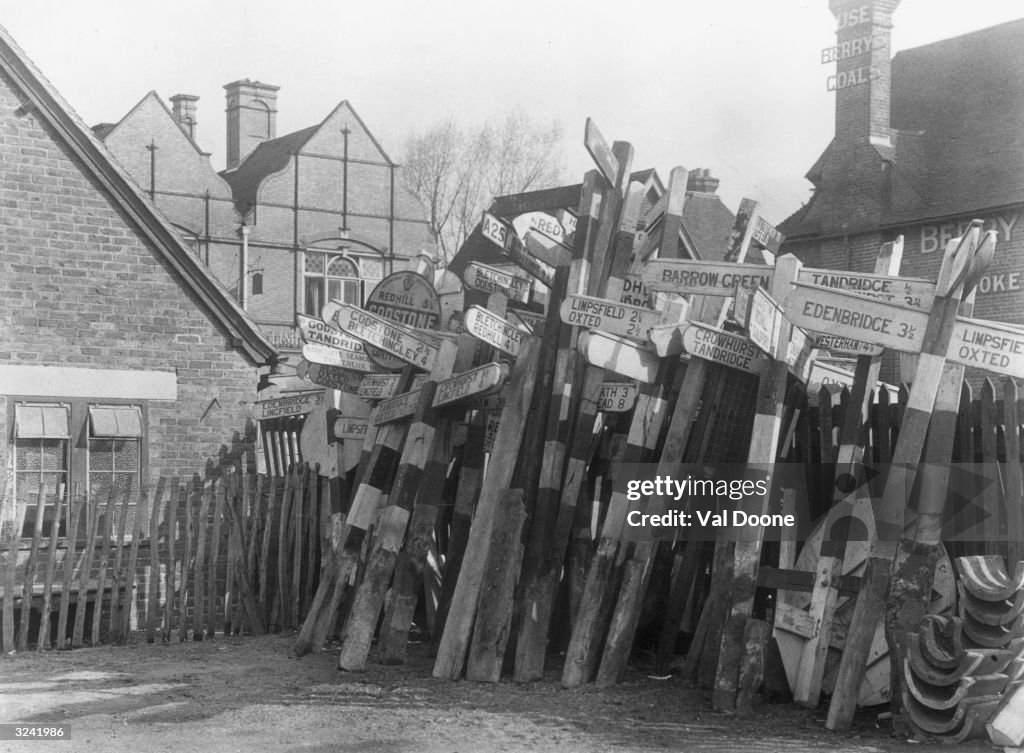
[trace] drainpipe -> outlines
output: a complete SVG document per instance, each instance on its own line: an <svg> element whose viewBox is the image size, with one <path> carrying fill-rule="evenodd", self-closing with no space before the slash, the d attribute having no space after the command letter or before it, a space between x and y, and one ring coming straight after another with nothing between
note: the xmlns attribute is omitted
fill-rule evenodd
<svg viewBox="0 0 1024 753"><path fill-rule="evenodd" d="M241 226L241 235L242 241L240 257L240 271L238 297L240 306L243 310L247 310L247 305L248 297L247 292L248 280L247 276L249 252L249 234L250 230L249 226L243 223Z"/></svg>

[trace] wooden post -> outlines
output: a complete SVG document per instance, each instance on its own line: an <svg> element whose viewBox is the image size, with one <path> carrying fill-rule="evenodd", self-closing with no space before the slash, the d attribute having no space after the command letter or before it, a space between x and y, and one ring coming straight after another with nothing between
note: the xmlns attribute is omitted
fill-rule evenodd
<svg viewBox="0 0 1024 753"><path fill-rule="evenodd" d="M747 620L751 618L764 531L759 525L744 528L738 533L734 557L731 608L722 632L718 666L712 698L713 703L718 710L732 710L736 708L739 676L745 653L743 638ZM788 371L786 360L791 327L783 317L780 331L771 362L763 368L759 384L756 413L747 464L749 470L767 475L769 492L781 432L782 410L787 389ZM781 301L788 292L790 284L797 279L801 264L795 257L788 255L778 259L771 291L774 298ZM748 496L740 504L745 510L760 515L767 512L770 494Z"/></svg>
<svg viewBox="0 0 1024 753"><path fill-rule="evenodd" d="M129 482L118 518L114 564L112 576L111 601L108 628L109 641L116 644L120 639L120 633L121 621L120 617L121 601L121 592L126 580L123 569L124 541L126 533L128 512L128 506L132 501L133 483Z"/></svg>
<svg viewBox="0 0 1024 753"><path fill-rule="evenodd" d="M103 597L106 583L106 573L109 562L111 543L114 530L112 516L113 501L115 494L115 490L112 484L109 490L105 506L104 522L101 534L104 540L97 575L96 601L94 608L91 632L91 645L95 646L100 644L99 638L101 622Z"/></svg>
<svg viewBox="0 0 1024 753"><path fill-rule="evenodd" d="M1005 446L1005 495L1007 507L1007 531L1008 545L1007 550L1008 562L1013 563L1024 560L1024 483L1022 478L1020 436L1019 428L1022 417L1018 411L1018 387L1013 379L1005 377L1002 384Z"/></svg>
<svg viewBox="0 0 1024 753"><path fill-rule="evenodd" d="M84 505L83 498L73 493L68 499L69 519L66 538L66 546L58 619L58 625L56 647L61 650L65 647L67 639L67 623L72 585L72 579L75 562L80 515ZM5 632L5 636L10 635L9 641L13 639L13 633L9 634Z"/></svg>
<svg viewBox="0 0 1024 753"><path fill-rule="evenodd" d="M196 537L196 552L194 566L194 607L192 637L193 641L202 641L204 636L204 607L207 595L205 574L206 570L206 553L209 510L214 497L217 492L216 481L209 478L204 485L203 495L198 517L198 523ZM157 497L153 497L155 505Z"/></svg>
<svg viewBox="0 0 1024 753"><path fill-rule="evenodd" d="M466 668L467 679L482 682L499 682L512 614L512 599L521 559L521 531L526 519L522 490L506 488L498 502L484 579L492 585L481 592L478 614Z"/></svg>
<svg viewBox="0 0 1024 753"><path fill-rule="evenodd" d="M123 614L120 635L122 641L126 640L130 633L132 618L137 606L137 568L138 552L146 520L146 504L149 497L148 492L144 491L137 506L133 523L133 530L126 574L126 607ZM155 500L162 494L164 479L159 479L155 495L151 504L155 504Z"/></svg>
<svg viewBox="0 0 1024 753"><path fill-rule="evenodd" d="M55 508L48 545L47 556L47 566L44 585L40 624L37 636L37 650L45 650L50 648L50 625L52 621L51 609L52 597L52 588L55 577L57 545L62 514L66 517L65 492L65 486L62 482L58 487L55 503Z"/></svg>
<svg viewBox="0 0 1024 753"><path fill-rule="evenodd" d="M893 456L882 499L875 513L876 537L872 542L866 567L851 620L826 723L827 728L839 731L848 729L855 711L857 697L875 626L884 614L889 571L895 557L903 526L903 515L916 475L964 288L964 282L980 243L981 223L972 223L966 234L948 243L938 279L935 300L928 318L917 371Z"/></svg>
<svg viewBox="0 0 1024 753"><path fill-rule="evenodd" d="M91 573L99 515L99 506L87 497L86 501L87 523L88 532L86 542L86 546L79 569L76 608L72 640L72 648L78 648L83 646L83 637L85 621L85 615L88 599L89 577Z"/></svg>
<svg viewBox="0 0 1024 753"><path fill-rule="evenodd" d="M794 701L814 708L819 701L826 660L831 641L832 621L838 597L838 582L842 572L847 543L844 539L832 540L826 533L821 543L814 586L811 595L809 613L818 626L816 635L806 642L801 652L799 668L793 690ZM832 503L822 530L829 531L833 523L851 509L844 502L861 490L864 479L862 462L866 437L863 429L869 418L870 408L881 365L881 355L859 355L857 359L852 390L846 408L839 440ZM903 239L901 235L897 240L883 245L876 260L874 273L893 276L898 275L902 259Z"/></svg>
<svg viewBox="0 0 1024 753"><path fill-rule="evenodd" d="M479 595L498 503L503 490L508 488L520 448L523 431L532 397L540 344L536 338L527 338L510 376L506 404L484 480L458 582L455 589L433 670L433 677L457 679L462 673Z"/></svg>
<svg viewBox="0 0 1024 753"><path fill-rule="evenodd" d="M34 596L34 585L37 569L37 560L42 534L46 495L45 487L41 482L38 487L33 532L28 558L26 562L24 579L22 591L22 605L16 645L18 651L23 652L27 649L30 623L32 601ZM4 598L13 601L14 596L13 592L5 592Z"/></svg>

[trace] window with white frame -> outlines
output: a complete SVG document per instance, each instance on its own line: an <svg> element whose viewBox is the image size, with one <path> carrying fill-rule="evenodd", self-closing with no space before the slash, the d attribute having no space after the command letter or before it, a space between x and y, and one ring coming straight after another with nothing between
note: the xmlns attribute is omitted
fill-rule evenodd
<svg viewBox="0 0 1024 753"><path fill-rule="evenodd" d="M354 255L347 252L337 253L306 250L304 259L303 302L303 313L309 316L319 317L323 307L329 300L336 300L361 307L369 293L382 277L383 263L379 258Z"/></svg>
<svg viewBox="0 0 1024 753"><path fill-rule="evenodd" d="M14 458L13 469L14 499L22 536L31 537L35 531L40 498L43 503L43 536L50 536L56 503L67 489L70 463L70 443L69 404L15 404ZM63 524L60 534L65 533Z"/></svg>

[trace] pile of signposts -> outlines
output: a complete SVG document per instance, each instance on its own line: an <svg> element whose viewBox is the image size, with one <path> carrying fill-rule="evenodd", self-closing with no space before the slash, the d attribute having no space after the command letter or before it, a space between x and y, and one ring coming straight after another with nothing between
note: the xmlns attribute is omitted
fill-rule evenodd
<svg viewBox="0 0 1024 753"><path fill-rule="evenodd" d="M363 669L378 627L381 658L400 662L421 593L425 594L437 677L497 681L506 666L520 682L542 679L550 647L564 648L561 684L615 683L626 667L656 560L676 553L664 643L673 644L681 613L700 578L702 546L631 535L630 512L665 512L645 486L637 499L630 470L642 462L670 477L684 460L713 374L738 372L757 385L742 477L760 490L734 503L746 524L717 530L711 582L683 671L692 678L709 666L715 707L747 709L761 682L770 624L753 616L764 538L781 492L769 481L800 415L794 393L805 389L815 362L838 355L856 359L837 456L834 498L828 521L848 513L863 494L863 426L876 388L883 347L920 356L883 497L874 501L871 539L831 703L829 727L849 726L877 624L885 617L892 656L902 666L908 641L926 612L934 564L941 555L942 463L948 464L953 431L926 431L955 418L965 365L1019 378L1024 375L1024 332L968 317L972 291L994 250L994 238L975 223L948 247L938 282L897 278L902 243L885 245L873 274L806 269L792 255L774 259L782 237L744 200L721 262L684 258L682 226L688 172L676 167L663 196L650 207L650 186L630 181L633 150L627 142L607 144L589 120L583 141L598 168L585 174L575 214L535 205L512 221L486 213L476 234L501 249L503 268L470 262L462 278L467 290L487 294L485 304L444 312L420 290L412 272L391 276L363 309L333 300L320 320L302 320L310 378L339 391L328 417L329 448L338 453L332 552L324 562L314 604L299 634L297 653L318 650L330 635L342 636L341 668ZM794 694L800 702L817 704L841 582L846 543L821 537L814 556L816 575L800 610L801 638L795 652ZM792 567L795 541L782 530L780 570ZM762 247L769 264L745 262L752 244ZM1024 541L1018 504L1009 523ZM908 504L920 470L920 502ZM439 580L423 574L441 562Z"/></svg>

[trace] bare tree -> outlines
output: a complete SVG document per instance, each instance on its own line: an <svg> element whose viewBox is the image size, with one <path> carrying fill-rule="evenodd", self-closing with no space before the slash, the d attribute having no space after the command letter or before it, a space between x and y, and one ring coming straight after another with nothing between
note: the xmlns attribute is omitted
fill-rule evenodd
<svg viewBox="0 0 1024 753"><path fill-rule="evenodd" d="M450 260L479 221L483 211L496 196L550 187L562 183L564 158L562 151L563 126L556 122L545 124L537 123L521 110L513 110L480 126L462 129L450 117L420 132L413 132L406 139L401 172L405 185L427 208L432 228L445 261Z"/></svg>

